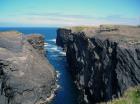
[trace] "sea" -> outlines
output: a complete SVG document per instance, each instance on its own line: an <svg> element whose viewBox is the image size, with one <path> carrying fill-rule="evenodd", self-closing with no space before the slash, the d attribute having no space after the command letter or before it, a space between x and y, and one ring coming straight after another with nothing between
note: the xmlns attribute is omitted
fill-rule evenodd
<svg viewBox="0 0 140 104"><path fill-rule="evenodd" d="M44 28L38 27L40 28L36 27L32 28L33 27L0 27L0 31L17 31L21 32L26 35L35 33L36 34L40 34L44 35L45 39L45 46L44 44L45 51L45 55L46 57L53 66L58 73L58 76L57 83L59 87L54 98L51 102L50 104L78 104L78 91L73 81L69 71L70 70L68 65L67 63L65 51L64 53L61 48L56 45L56 32L58 28L52 27L48 27Z"/></svg>

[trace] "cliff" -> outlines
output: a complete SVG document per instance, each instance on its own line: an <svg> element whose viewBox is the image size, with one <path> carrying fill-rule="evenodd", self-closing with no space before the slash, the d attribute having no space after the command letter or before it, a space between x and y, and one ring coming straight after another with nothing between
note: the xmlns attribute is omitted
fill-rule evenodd
<svg viewBox="0 0 140 104"><path fill-rule="evenodd" d="M42 35L40 34L31 34L33 35L26 36L27 40L33 47L34 48L36 49L39 54L44 54L44 39Z"/></svg>
<svg viewBox="0 0 140 104"><path fill-rule="evenodd" d="M0 94L0 104L46 104L52 95L51 94L53 93L56 86L55 83L55 73L52 66L49 63L47 59L38 53L42 49L43 45L43 38L40 36L34 36L36 35L30 36L25 36L21 33L13 31L8 31L10 32L0 32ZM41 48L38 48L38 46L41 47Z"/></svg>
<svg viewBox="0 0 140 104"><path fill-rule="evenodd" d="M56 43L57 45L62 47L65 48L66 48L66 43L68 40L68 36L72 31L68 29L58 29L57 32Z"/></svg>
<svg viewBox="0 0 140 104"><path fill-rule="evenodd" d="M131 86L135 86L140 84L140 28L128 26L120 26L119 29L111 30L105 30L103 31L99 29L85 34L84 32L70 33L66 35L65 33L71 30L65 30L67 31L63 33L64 29L62 29L63 31L62 32L60 28L58 31L57 38L61 38L61 39L58 40L63 40L61 37L68 37L64 40L67 40L64 44L67 48L66 54L67 60L69 64L71 73L74 78L75 82L79 89L82 93L82 95L86 103L90 103L92 104L98 102L111 100L111 99L119 97L123 94L125 90ZM66 36L60 36L64 34Z"/></svg>

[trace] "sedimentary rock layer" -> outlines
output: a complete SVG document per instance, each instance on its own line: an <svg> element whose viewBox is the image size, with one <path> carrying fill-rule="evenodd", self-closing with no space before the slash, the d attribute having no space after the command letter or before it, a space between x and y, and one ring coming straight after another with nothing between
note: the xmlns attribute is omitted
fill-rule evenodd
<svg viewBox="0 0 140 104"><path fill-rule="evenodd" d="M107 101L114 98L121 96L126 89L131 86L135 86L139 84L140 84L140 28L134 27L120 27L120 28L114 31L108 32L98 32L93 34L77 33L69 33L68 31L70 31L71 30L59 29L58 31L57 38L60 40L64 40L64 41L59 42L64 44L60 46L63 46L65 45L67 49L66 54L67 60L69 64L71 73L75 80L76 84L81 91L84 99L87 103L94 103L102 101ZM68 32L67 36L66 34L67 32Z"/></svg>
<svg viewBox="0 0 140 104"><path fill-rule="evenodd" d="M41 45L43 45L42 40L43 38L39 37L41 36L36 36L36 39L35 39L31 37L35 37L35 35L33 36L27 37L22 34L18 32L12 31L8 32L0 32L0 94L0 104L42 104L43 102L47 102L47 98L49 98L55 87L55 73L52 66L51 66L46 58L38 53L38 45L34 43L41 43ZM33 42L32 46L28 41ZM34 48L32 47L36 47L36 49ZM43 46L39 46L42 47L44 47Z"/></svg>

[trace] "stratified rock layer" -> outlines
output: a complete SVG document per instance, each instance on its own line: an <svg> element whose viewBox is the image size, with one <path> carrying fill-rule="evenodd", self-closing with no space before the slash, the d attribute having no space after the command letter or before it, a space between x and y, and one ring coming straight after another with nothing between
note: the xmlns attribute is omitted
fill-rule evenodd
<svg viewBox="0 0 140 104"><path fill-rule="evenodd" d="M71 32L71 30L65 29L58 29L57 32L56 44L59 46L63 47L64 49L66 47L66 43L68 40L68 36Z"/></svg>
<svg viewBox="0 0 140 104"><path fill-rule="evenodd" d="M105 32L93 34L91 35L83 33L69 33L67 36L65 44L67 48L66 54L68 63L69 63L70 68L70 72L71 71L77 86L82 92L83 97L86 103L94 103L102 101L107 101L113 98L115 98L121 96L126 89L131 86L135 86L139 84L140 84L140 28L132 27L127 27L127 30L125 27L121 27L119 30L111 32ZM58 37L63 34L65 33L63 33L58 32ZM57 30L61 32L61 29Z"/></svg>
<svg viewBox="0 0 140 104"><path fill-rule="evenodd" d="M34 50L36 49L32 48L36 46L29 44L26 37L20 33L12 31L8 32L0 32L0 94L0 104L45 104L56 86L55 85L55 73L52 66L49 63L43 56L38 53L38 50ZM39 42L42 41L41 39Z"/></svg>

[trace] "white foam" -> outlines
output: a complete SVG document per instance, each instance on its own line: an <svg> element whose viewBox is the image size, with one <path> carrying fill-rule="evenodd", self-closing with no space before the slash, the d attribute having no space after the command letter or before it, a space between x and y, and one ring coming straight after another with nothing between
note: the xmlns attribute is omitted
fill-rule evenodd
<svg viewBox="0 0 140 104"><path fill-rule="evenodd" d="M60 87L61 86L57 84L57 87L55 88L59 89Z"/></svg>
<svg viewBox="0 0 140 104"><path fill-rule="evenodd" d="M50 52L58 52L58 56L61 55L62 56L66 56L66 51L65 53L61 47L58 47L55 45L47 43L45 43L44 46L45 49Z"/></svg>
<svg viewBox="0 0 140 104"><path fill-rule="evenodd" d="M51 51L51 52L59 50L57 48L57 46L47 43L47 45L44 45L44 48L48 50L46 51Z"/></svg>
<svg viewBox="0 0 140 104"><path fill-rule="evenodd" d="M47 40L49 41L56 42L56 39L49 39L51 40Z"/></svg>
<svg viewBox="0 0 140 104"><path fill-rule="evenodd" d="M53 47L48 49L55 51L60 51L56 48L58 47Z"/></svg>
<svg viewBox="0 0 140 104"><path fill-rule="evenodd" d="M56 71L57 75L57 78L61 77L60 76L60 72L58 71Z"/></svg>
<svg viewBox="0 0 140 104"><path fill-rule="evenodd" d="M57 52L61 52L61 50L59 50L57 46L53 45L52 45L47 48L49 52L50 51Z"/></svg>
<svg viewBox="0 0 140 104"><path fill-rule="evenodd" d="M54 44L51 44L47 42L48 43L44 43L44 46L50 46Z"/></svg>
<svg viewBox="0 0 140 104"><path fill-rule="evenodd" d="M44 47L47 47L48 45L48 43L44 43Z"/></svg>
<svg viewBox="0 0 140 104"><path fill-rule="evenodd" d="M66 56L66 52L60 51L60 54L64 56Z"/></svg>

